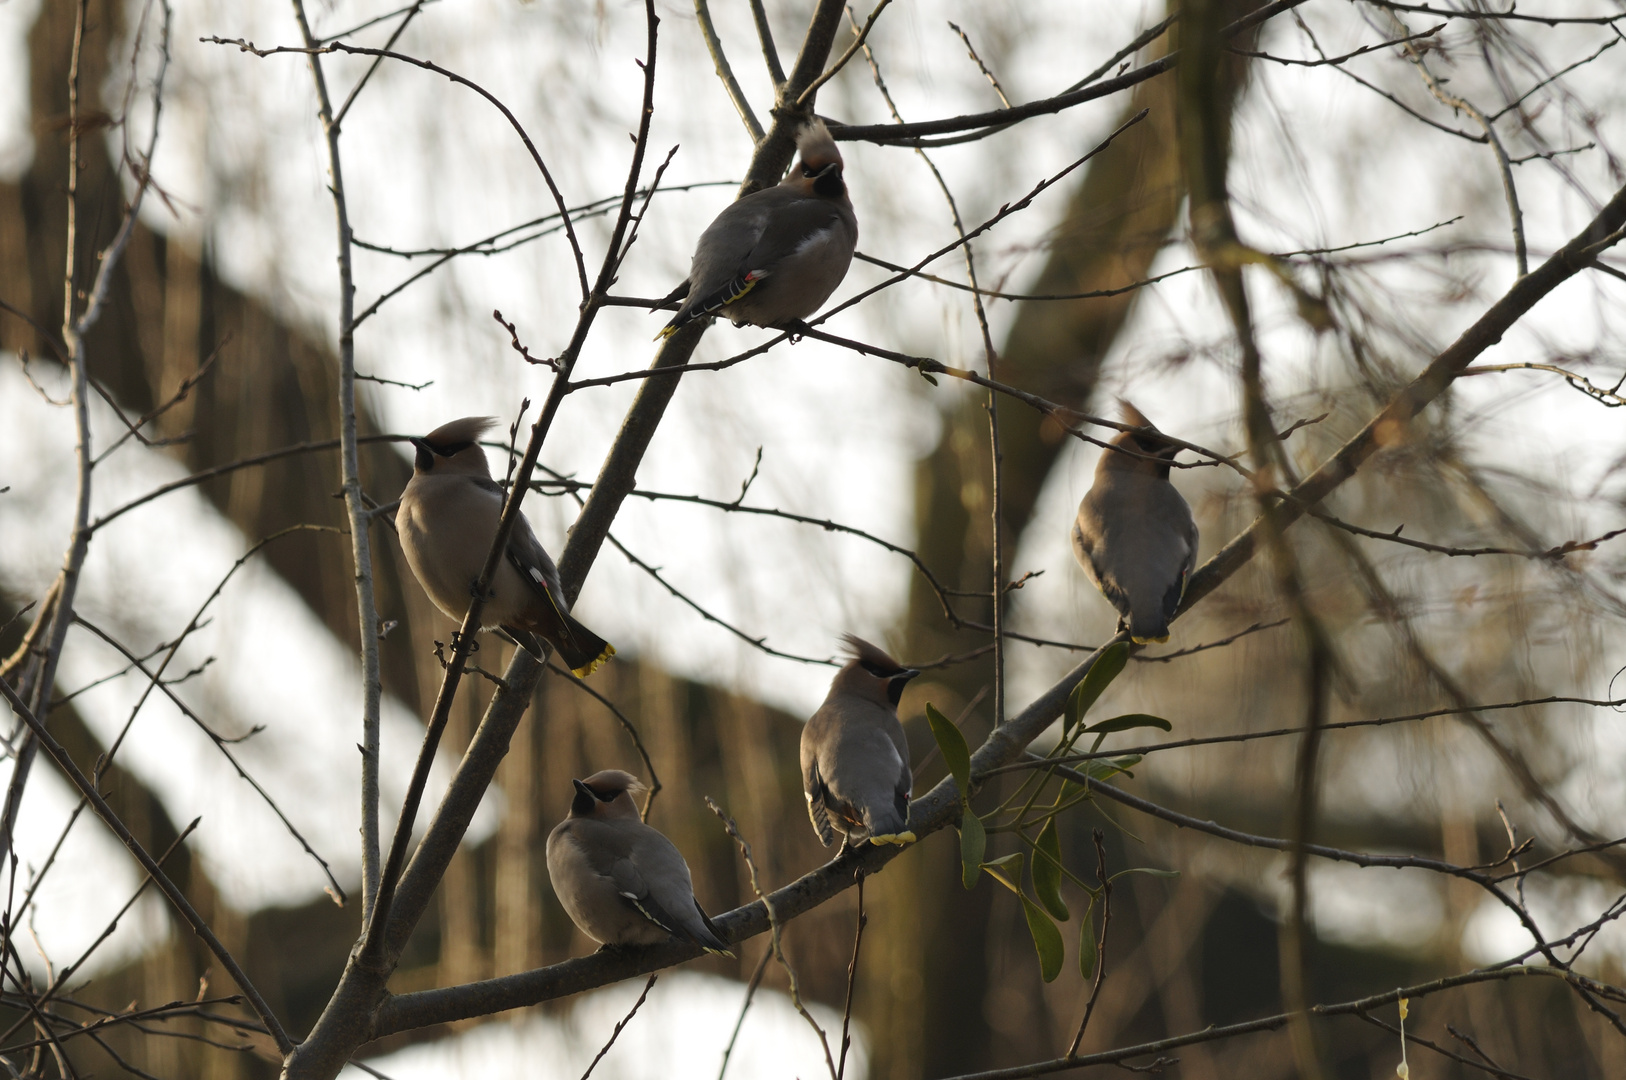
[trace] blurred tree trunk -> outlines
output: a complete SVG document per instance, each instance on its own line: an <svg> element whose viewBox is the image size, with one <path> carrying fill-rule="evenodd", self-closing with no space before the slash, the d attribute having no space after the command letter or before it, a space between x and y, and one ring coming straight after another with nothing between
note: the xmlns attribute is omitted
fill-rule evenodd
<svg viewBox="0 0 1626 1080"><path fill-rule="evenodd" d="M968 893L958 885L957 852L942 842L890 867L886 888L893 904L916 899L896 933L877 937L877 969L921 971L922 1000L892 997L874 1026L892 1036L878 1042L872 1075L896 1080L964 1071L1004 1063L991 1044L996 1029L1009 1032L1005 1043L1031 1058L1034 1047L1050 1045L1052 1020L1036 1007L1022 1018L988 1016L999 1004L1023 999L1019 986L997 986L989 970L990 940L965 930L1009 917L985 883ZM1111 290L1146 278L1155 257L1175 230L1184 195L1175 131L1174 80L1160 77L1137 86L1117 123L1146 107L1151 114L1090 163L1050 241L1048 261L1027 291L1042 295ZM990 593L992 482L986 401L982 395L964 394L945 414L942 440L917 468L917 551L949 587ZM1022 302L996 365L998 378L1066 405L1087 408L1104 360L1133 309L1138 291L1105 298ZM1031 410L1004 401L999 411L1002 461L1000 523L1008 577L1020 574L1009 563L1066 434ZM934 591L916 576L912 588L905 639L907 656L917 661L974 649L988 640L986 632L956 631L946 623ZM931 673L921 691L951 718L992 681L992 657ZM992 601L960 598L956 610L982 624L992 623ZM1245 85L1244 63L1232 64L1222 109L1227 114ZM1155 56L1173 48L1173 30L1147 48ZM1011 972L1017 982L1031 982L1032 971ZM986 723L974 717L967 725L980 734ZM1232 0L1239 15L1253 4ZM986 699L977 713L992 715Z"/></svg>

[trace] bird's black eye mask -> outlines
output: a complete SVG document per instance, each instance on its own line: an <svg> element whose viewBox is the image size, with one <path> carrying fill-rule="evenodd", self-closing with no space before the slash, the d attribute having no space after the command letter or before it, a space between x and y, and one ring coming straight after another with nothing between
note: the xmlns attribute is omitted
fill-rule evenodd
<svg viewBox="0 0 1626 1080"><path fill-rule="evenodd" d="M801 167L802 177L814 180L812 185L814 192L825 197L839 198L845 191L841 162L833 162L814 168L804 162Z"/></svg>
<svg viewBox="0 0 1626 1080"><path fill-rule="evenodd" d="M456 454L475 445L472 441L464 441L443 446L436 446L421 438L410 440L416 451L415 464L419 470L427 472L433 469L436 457L451 458Z"/></svg>
<svg viewBox="0 0 1626 1080"><path fill-rule="evenodd" d="M873 676L886 681L888 699L895 707L900 701L907 683L919 675L919 671L912 669L886 669L870 662L860 660L860 666Z"/></svg>
<svg viewBox="0 0 1626 1080"><path fill-rule="evenodd" d="M573 780L576 792L572 804L572 812L579 815L586 815L591 813L596 803L602 802L606 803L611 802L619 796L620 792L614 792L607 795L589 786L581 780Z"/></svg>

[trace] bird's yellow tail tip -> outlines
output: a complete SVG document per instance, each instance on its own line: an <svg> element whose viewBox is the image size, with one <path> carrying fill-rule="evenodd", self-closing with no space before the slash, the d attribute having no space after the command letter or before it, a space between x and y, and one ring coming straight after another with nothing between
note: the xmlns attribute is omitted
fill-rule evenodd
<svg viewBox="0 0 1626 1080"><path fill-rule="evenodd" d="M895 834L873 835L868 839L870 843L877 846L889 843L895 844L901 847L907 844L916 842L917 836L911 831L906 830Z"/></svg>
<svg viewBox="0 0 1626 1080"><path fill-rule="evenodd" d="M659 341L669 337L674 333L677 327L673 325L667 325L658 332L652 340Z"/></svg>
<svg viewBox="0 0 1626 1080"><path fill-rule="evenodd" d="M1157 644L1166 643L1169 639L1169 634L1165 634L1159 637L1141 637L1131 636L1132 643L1143 645L1157 643Z"/></svg>
<svg viewBox="0 0 1626 1080"><path fill-rule="evenodd" d="M616 651L613 645L606 644L604 649L597 657L587 664L573 669L573 673L579 678L585 679L610 658L615 655Z"/></svg>
<svg viewBox="0 0 1626 1080"><path fill-rule="evenodd" d="M703 946L703 951L709 954L729 959L738 959L735 953L726 949L720 950Z"/></svg>

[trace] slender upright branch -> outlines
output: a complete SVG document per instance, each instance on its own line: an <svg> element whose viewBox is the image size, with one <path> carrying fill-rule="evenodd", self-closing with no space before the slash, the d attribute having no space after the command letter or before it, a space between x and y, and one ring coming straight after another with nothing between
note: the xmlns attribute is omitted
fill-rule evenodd
<svg viewBox="0 0 1626 1080"><path fill-rule="evenodd" d="M715 67L716 72L748 133L754 146L760 144L765 133L749 101L734 75L711 17L708 0L694 0L697 21Z"/></svg>
<svg viewBox="0 0 1626 1080"><path fill-rule="evenodd" d="M859 870L856 883L857 899L856 925L852 957L847 970L847 982L842 1021L842 1030L836 1080L844 1080L845 1064L850 1043L850 1024L854 999L855 986L863 934L867 924L867 916L864 907L863 874Z"/></svg>
<svg viewBox="0 0 1626 1080"><path fill-rule="evenodd" d="M60 572L51 590L54 603L42 605L36 623L50 627L43 636L30 632L37 644L20 681L28 707L45 717L67 632L73 621L77 588L91 538L90 506L95 455L92 449L89 410L90 383L85 339L104 311L115 271L134 231L137 215L151 183L151 167L160 128L164 79L167 73L172 12L166 0L162 5L163 17L159 66L153 90L153 119L143 160L131 164L137 175L136 190L110 243L97 254L95 277L84 292L85 308L75 316L79 287L77 210L79 161L79 84L88 0L80 0L76 7L75 26L68 82L69 116L67 206L62 339L72 387L70 401L75 423L76 486L73 525ZM34 732L26 731L17 755L0 812L0 863L11 851L17 816L36 753ZM135 48L141 47L138 33Z"/></svg>
<svg viewBox="0 0 1626 1080"><path fill-rule="evenodd" d="M787 81L768 19L763 0L749 0L765 63L776 90Z"/></svg>
<svg viewBox="0 0 1626 1080"><path fill-rule="evenodd" d="M1387 11L1388 18L1397 33L1405 35L1403 50L1433 96L1443 104L1456 111L1467 113L1480 127L1487 143L1494 152L1510 218L1517 274L1521 277L1528 273L1528 258L1523 218L1509 155L1491 117L1461 96L1446 90L1441 80L1428 67L1423 53L1413 42L1414 38L1428 35L1412 35L1408 26L1391 11Z"/></svg>
<svg viewBox="0 0 1626 1080"><path fill-rule="evenodd" d="M364 923L371 918L377 898L380 877L379 788L381 680L379 645L379 619L376 606L373 560L370 545L371 516L360 479L355 392L354 317L355 289L352 256L352 237L343 174L339 135L342 112L336 117L318 50L321 44L310 29L302 0L291 0L305 46L318 101L318 112L326 143L337 236L337 261L339 276L339 306L338 325L339 371L338 403L341 451L341 484L349 526L357 607L363 698L361 754L361 842L362 916Z"/></svg>
<svg viewBox="0 0 1626 1080"><path fill-rule="evenodd" d="M1106 856L1103 831L1098 828L1092 830L1092 838L1097 857L1097 877L1102 914L1100 934L1095 938L1094 974L1079 1027L1070 1045L1067 1057L1075 1057L1093 1015L1104 982L1105 970L1106 948L1111 919L1112 877L1106 873ZM1080 949L1084 947L1081 940ZM1091 917L1087 912L1086 919Z"/></svg>

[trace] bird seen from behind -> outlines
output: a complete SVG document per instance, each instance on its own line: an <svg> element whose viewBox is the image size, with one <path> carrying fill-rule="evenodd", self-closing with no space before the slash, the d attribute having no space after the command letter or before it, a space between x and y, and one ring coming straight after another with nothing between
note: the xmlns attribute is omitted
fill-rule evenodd
<svg viewBox="0 0 1626 1080"><path fill-rule="evenodd" d="M908 807L912 786L909 746L896 711L904 688L920 671L905 668L882 649L849 633L844 639L852 657L836 674L826 700L804 726L800 747L801 767L810 819L824 846L833 845L837 831L844 836L843 849L867 838L873 844L914 842L915 834L908 829Z"/></svg>
<svg viewBox="0 0 1626 1080"><path fill-rule="evenodd" d="M1102 452L1091 488L1082 500L1071 533L1074 554L1086 573L1120 614L1119 630L1127 629L1134 643L1166 642L1187 581L1196 563L1198 532L1189 506L1170 481L1171 462L1180 449L1128 401L1123 403L1124 422L1146 430L1120 432Z"/></svg>
<svg viewBox="0 0 1626 1080"><path fill-rule="evenodd" d="M631 792L643 789L632 775L612 768L573 782L576 792L567 818L555 827L547 839L546 862L555 893L574 923L589 937L606 947L656 945L675 937L695 944L711 954L734 956L695 897L688 865L668 838L641 820Z"/></svg>

